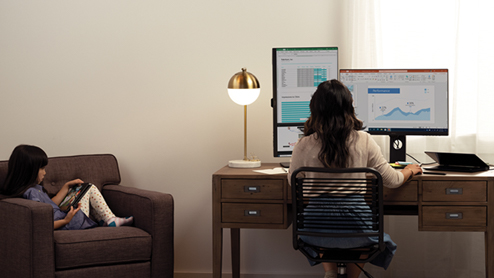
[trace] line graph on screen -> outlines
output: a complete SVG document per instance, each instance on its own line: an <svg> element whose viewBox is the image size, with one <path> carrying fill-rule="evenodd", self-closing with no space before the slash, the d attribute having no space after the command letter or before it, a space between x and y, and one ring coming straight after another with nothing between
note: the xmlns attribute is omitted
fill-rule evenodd
<svg viewBox="0 0 494 278"><path fill-rule="evenodd" d="M369 91L369 119L373 122L378 122L407 121L411 121L427 123L433 122L433 118L434 96L433 88L422 87L418 88L414 86L410 86L408 87L402 87L399 89L391 89L387 88L378 90L374 89ZM420 90L422 94L410 94L414 90Z"/></svg>

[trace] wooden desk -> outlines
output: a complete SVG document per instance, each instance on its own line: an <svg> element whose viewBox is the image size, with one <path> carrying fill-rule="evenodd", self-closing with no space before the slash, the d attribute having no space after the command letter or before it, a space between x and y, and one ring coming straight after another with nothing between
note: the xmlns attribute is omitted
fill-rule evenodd
<svg viewBox="0 0 494 278"><path fill-rule="evenodd" d="M494 175L492 171L477 173L447 173L447 175L417 175L408 183L397 189L385 189L384 194L386 214L412 214L419 216L418 231L473 231L485 233L485 253L486 277L494 278L494 264L488 264L494 257ZM225 167L213 174L213 278L220 278L222 274L222 260L223 228L230 228L231 234L232 268L233 278L240 278L240 228L287 229L291 223L291 211L289 207L291 203L291 193L286 174L270 175L258 173L252 170L270 169L280 166L275 163L265 163L260 168L252 169L240 169Z"/></svg>

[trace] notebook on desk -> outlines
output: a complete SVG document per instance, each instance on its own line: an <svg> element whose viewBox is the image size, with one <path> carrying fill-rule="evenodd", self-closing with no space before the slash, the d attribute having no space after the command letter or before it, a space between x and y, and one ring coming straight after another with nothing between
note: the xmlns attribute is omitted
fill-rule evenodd
<svg viewBox="0 0 494 278"><path fill-rule="evenodd" d="M480 159L476 154L464 153L455 153L433 152L425 151L426 154L436 161L439 165L431 167L423 168L429 170L449 171L464 172L473 172L484 171L489 170L489 165Z"/></svg>

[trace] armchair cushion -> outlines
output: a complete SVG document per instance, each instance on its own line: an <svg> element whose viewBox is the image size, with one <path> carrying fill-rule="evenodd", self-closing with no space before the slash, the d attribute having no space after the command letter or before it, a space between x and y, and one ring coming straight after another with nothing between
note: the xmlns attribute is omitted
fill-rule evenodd
<svg viewBox="0 0 494 278"><path fill-rule="evenodd" d="M54 234L56 261L55 265L57 269L65 269L101 265L149 261L151 257L151 251L152 239L149 233L134 227L121 227L117 228L109 227L99 227L92 229L69 231L55 231Z"/></svg>

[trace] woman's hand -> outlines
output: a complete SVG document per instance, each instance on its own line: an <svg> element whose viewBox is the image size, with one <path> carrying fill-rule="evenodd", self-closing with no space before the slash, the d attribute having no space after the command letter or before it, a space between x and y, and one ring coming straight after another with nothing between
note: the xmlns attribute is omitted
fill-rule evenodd
<svg viewBox="0 0 494 278"><path fill-rule="evenodd" d="M422 168L417 164L409 164L402 170L401 171L404 177L404 183L408 182L414 175L421 174L422 172Z"/></svg>
<svg viewBox="0 0 494 278"><path fill-rule="evenodd" d="M412 171L413 175L421 174L423 171L421 167L417 164L410 164L406 166L405 169L410 169Z"/></svg>

